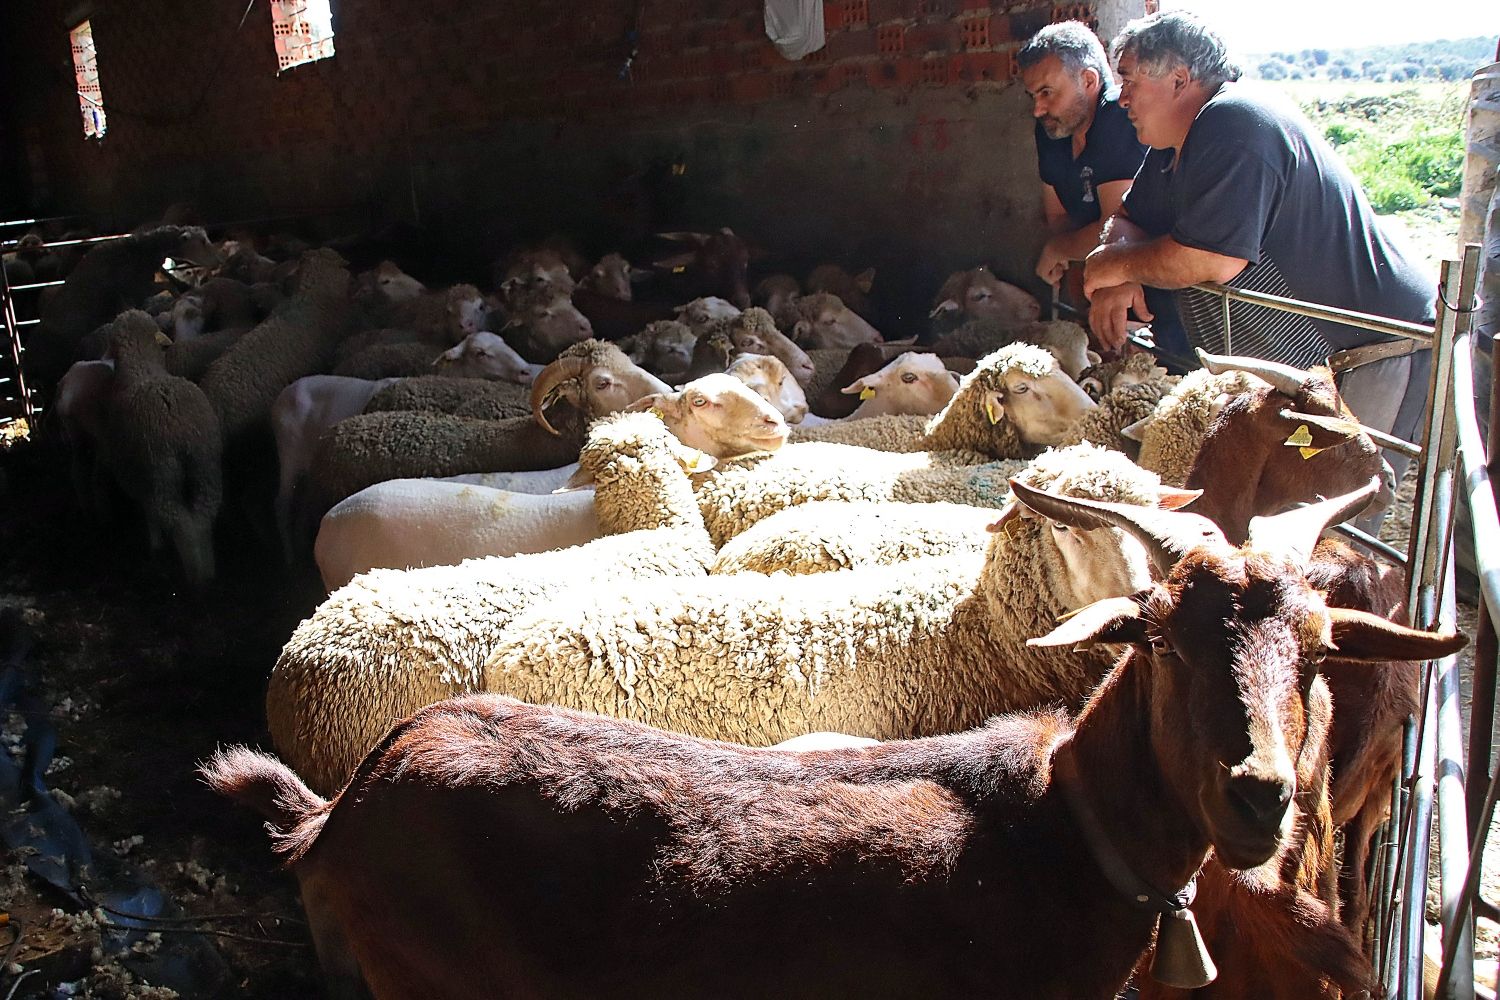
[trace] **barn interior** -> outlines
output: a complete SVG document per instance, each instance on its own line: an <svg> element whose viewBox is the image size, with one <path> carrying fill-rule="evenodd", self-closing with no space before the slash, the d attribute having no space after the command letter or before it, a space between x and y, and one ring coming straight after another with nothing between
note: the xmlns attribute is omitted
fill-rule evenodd
<svg viewBox="0 0 1500 1000"><path fill-rule="evenodd" d="M776 328L759 334L790 387L799 356L820 381L822 403L808 386L802 412L834 420L887 391L873 381L839 393L859 342L872 381L901 339L941 355L942 402L903 417L936 415L988 353L934 348L972 319L1062 340L1030 349L1068 379L1074 407L1098 407L1120 372L1088 378L1083 329L1055 319L1053 292L1032 270L1048 232L1038 196L1034 117L1015 54L1044 25L1079 19L1107 40L1153 1L827 0L790 4L740 0L584 0L571 4L369 0L315 0L39 0L0 8L0 215L10 324L19 365L0 361L0 646L6 863L0 905L12 935L0 979L12 997L304 997L341 995L323 977L297 883L269 849L261 819L207 788L198 766L230 744L288 754L274 729L277 663L351 580L467 558L524 559L615 532L584 494L579 537L409 561L367 561L375 522L349 520L356 543L318 531L320 515L395 477L544 472L576 455L596 402L566 380L608 365L555 360L578 345L538 318L525 282L549 280L559 261L593 337L621 341L671 317L730 338L755 334L752 301ZM285 375L235 428L210 388L206 396L223 428L221 482L206 538L179 540L101 461L123 418L107 379L82 420L60 377L75 370L37 346L46 307L87 255L143 242L168 228L174 235L147 272L149 291L110 309L146 309L156 341L131 318L82 332L114 366L136 349L162 357L176 381L213 382L214 354L190 378L172 369L172 344L209 336L234 311L248 339L283 321L310 335L261 349ZM528 424L524 457L502 469L427 453L390 460L410 472L344 473L315 434L300 451L301 475L335 490L282 512L287 446L272 434L273 406L302 377L359 379L370 385L353 414L391 381L434 372L485 379L497 398L445 419ZM1011 476L1040 449L1022 435L1011 453L985 452L964 497L997 517ZM820 290L843 292L827 342L766 300L783 275L805 302ZM1116 384L1133 405L1154 406L1171 387L1148 361ZM646 407L699 451L693 475L728 457L674 425L679 394ZM682 383L631 353L636 398ZM562 607L608 589L582 569L548 597ZM364 368L337 345L366 334L422 326L416 338L370 339ZM220 279L275 292L226 305L201 290ZM780 427L772 449L798 437L782 400L752 385ZM614 253L623 312L588 270ZM439 358L504 327L503 347ZM398 423L372 423L363 448L386 449ZM1039 533L1036 518L1017 516L1001 535ZM981 287L994 312L971 312L965 289ZM724 236L739 280L719 281ZM142 477L164 466L162 454L143 446ZM423 531L397 519L390 545ZM328 796L348 774L318 774ZM426 346L417 363L393 348ZM814 18L771 24L790 9Z"/></svg>

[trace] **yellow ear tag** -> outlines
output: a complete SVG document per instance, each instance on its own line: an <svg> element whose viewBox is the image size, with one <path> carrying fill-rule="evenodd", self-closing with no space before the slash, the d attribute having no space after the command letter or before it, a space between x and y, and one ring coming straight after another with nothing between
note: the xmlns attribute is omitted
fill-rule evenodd
<svg viewBox="0 0 1500 1000"><path fill-rule="evenodd" d="M986 399L984 405L986 415L992 425L998 423L1000 418L1000 414L992 400Z"/></svg>
<svg viewBox="0 0 1500 1000"><path fill-rule="evenodd" d="M1305 424L1298 427L1284 443L1287 446L1305 447L1311 445L1313 441L1309 427Z"/></svg>
<svg viewBox="0 0 1500 1000"><path fill-rule="evenodd" d="M703 453L699 451L695 451L689 459L685 467L691 473L696 473L712 467L704 462L708 457Z"/></svg>
<svg viewBox="0 0 1500 1000"><path fill-rule="evenodd" d="M872 388L867 387L862 389L858 397L861 401L873 398L876 394L876 390Z"/></svg>
<svg viewBox="0 0 1500 1000"><path fill-rule="evenodd" d="M686 269L686 265L676 266L677 267L672 268L672 273L677 274L683 273Z"/></svg>
<svg viewBox="0 0 1500 1000"><path fill-rule="evenodd" d="M649 410L650 414L660 420L664 420L664 413L660 408L654 407Z"/></svg>
<svg viewBox="0 0 1500 1000"><path fill-rule="evenodd" d="M1320 453L1323 449L1307 447L1303 447L1298 450L1301 456L1305 461Z"/></svg>

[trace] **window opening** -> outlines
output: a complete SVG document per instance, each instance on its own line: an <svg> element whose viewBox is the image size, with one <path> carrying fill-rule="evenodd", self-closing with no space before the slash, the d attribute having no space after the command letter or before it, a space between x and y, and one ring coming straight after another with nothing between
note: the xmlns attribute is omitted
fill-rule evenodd
<svg viewBox="0 0 1500 1000"><path fill-rule="evenodd" d="M334 38L330 0L271 0L273 29L278 62L278 72L306 63L334 56Z"/></svg>
<svg viewBox="0 0 1500 1000"><path fill-rule="evenodd" d="M70 38L76 85L85 136L91 138L103 138L107 125L99 79L96 52L90 22L86 20L70 31Z"/></svg>

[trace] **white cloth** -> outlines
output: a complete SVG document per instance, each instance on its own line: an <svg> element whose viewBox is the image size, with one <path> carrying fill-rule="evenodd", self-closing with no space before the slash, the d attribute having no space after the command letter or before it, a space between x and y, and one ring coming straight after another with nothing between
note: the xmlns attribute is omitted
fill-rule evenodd
<svg viewBox="0 0 1500 1000"><path fill-rule="evenodd" d="M782 56L790 60L798 60L822 48L825 44L823 0L766 0L765 13L766 33Z"/></svg>

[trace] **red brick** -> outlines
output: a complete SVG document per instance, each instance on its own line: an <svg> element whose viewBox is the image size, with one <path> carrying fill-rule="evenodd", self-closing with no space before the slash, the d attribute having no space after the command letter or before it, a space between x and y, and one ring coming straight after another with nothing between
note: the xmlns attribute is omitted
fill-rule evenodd
<svg viewBox="0 0 1500 1000"><path fill-rule="evenodd" d="M865 26L859 29L840 32L827 38L827 47L830 60L837 62L845 59L877 55L877 32Z"/></svg>
<svg viewBox="0 0 1500 1000"><path fill-rule="evenodd" d="M763 103L771 98L773 90L771 74L765 73L753 73L739 76L731 80L732 100L738 104Z"/></svg>
<svg viewBox="0 0 1500 1000"><path fill-rule="evenodd" d="M905 52L917 54L933 52L949 52L957 50L960 46L960 27L955 21L920 24L912 27L905 34Z"/></svg>

